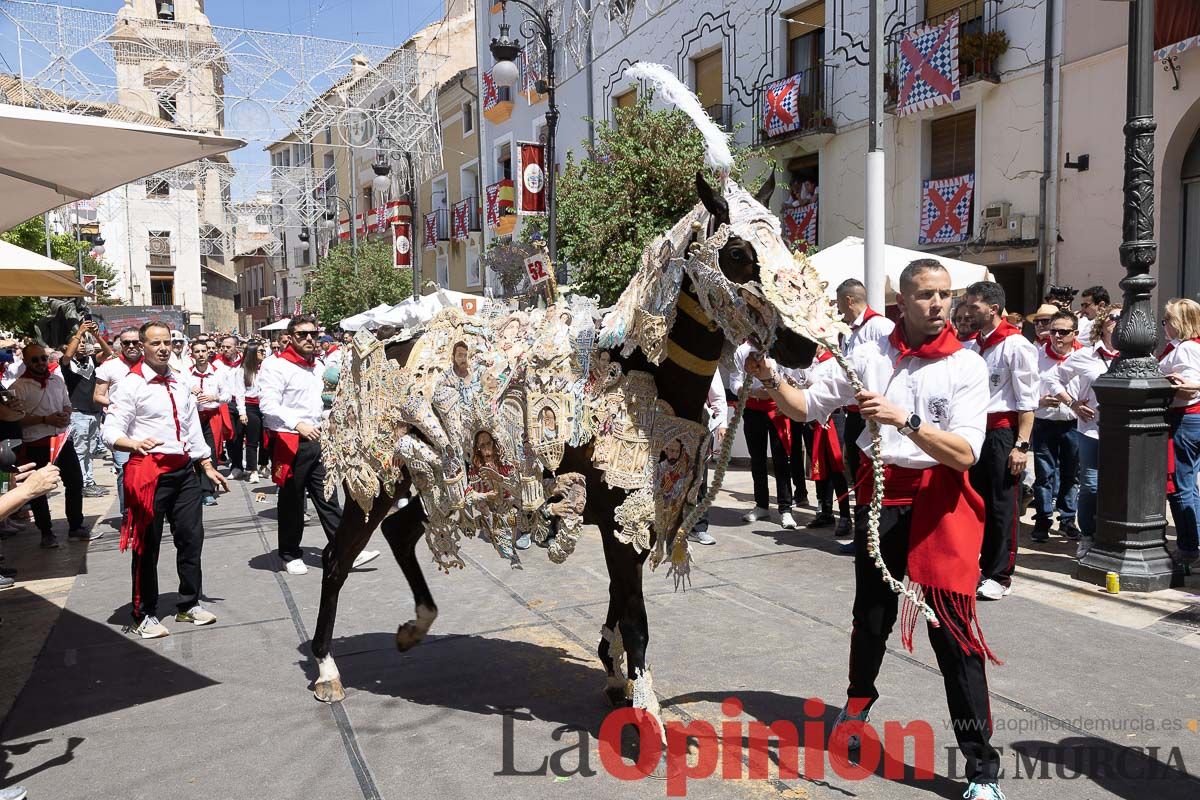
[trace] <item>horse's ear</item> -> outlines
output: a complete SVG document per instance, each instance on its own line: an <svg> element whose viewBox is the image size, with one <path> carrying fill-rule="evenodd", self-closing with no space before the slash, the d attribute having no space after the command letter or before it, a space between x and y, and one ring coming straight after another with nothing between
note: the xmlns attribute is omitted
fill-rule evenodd
<svg viewBox="0 0 1200 800"><path fill-rule="evenodd" d="M714 219L716 225L728 223L729 219L728 204L707 182L701 172L697 170L696 177L696 184L697 192L702 203Z"/></svg>
<svg viewBox="0 0 1200 800"><path fill-rule="evenodd" d="M769 176L755 195L755 200L764 207L769 207L770 200L776 187L776 173L774 165Z"/></svg>

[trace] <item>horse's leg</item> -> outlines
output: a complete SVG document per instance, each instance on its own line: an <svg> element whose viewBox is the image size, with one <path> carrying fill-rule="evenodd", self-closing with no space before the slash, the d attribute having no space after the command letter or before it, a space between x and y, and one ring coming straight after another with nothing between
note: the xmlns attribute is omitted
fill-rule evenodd
<svg viewBox="0 0 1200 800"><path fill-rule="evenodd" d="M606 672L605 696L614 707L627 705L625 661L625 656L619 628L619 623L624 610L626 594L622 584L618 581L616 565L622 557L617 551L620 546L608 525L600 525L604 554L609 576L609 604L597 652Z"/></svg>
<svg viewBox="0 0 1200 800"><path fill-rule="evenodd" d="M413 498L407 505L383 521L382 531L413 592L415 607L415 618L404 623L397 629L396 644L399 651L404 652L421 642L436 618L438 612L415 553L415 546L422 536L425 516L417 500Z"/></svg>
<svg viewBox="0 0 1200 800"><path fill-rule="evenodd" d="M311 645L312 652L318 663L319 674L313 688L314 696L322 702L338 702L346 697L339 673L330 650L340 591L357 556L363 549L393 502L382 493L375 501L368 516L348 495L342 518L334 537L323 550L322 559L323 572L319 614Z"/></svg>
<svg viewBox="0 0 1200 800"><path fill-rule="evenodd" d="M609 561L610 578L621 598L621 608L618 620L618 626L627 661L629 678L632 683L632 707L645 709L661 721L659 704L653 690L650 672L646 663L646 654L649 638L647 617L644 602L642 583L643 566L648 556L648 551L638 552L630 545L619 542L613 536L602 533L605 539L606 557L611 550L612 555Z"/></svg>

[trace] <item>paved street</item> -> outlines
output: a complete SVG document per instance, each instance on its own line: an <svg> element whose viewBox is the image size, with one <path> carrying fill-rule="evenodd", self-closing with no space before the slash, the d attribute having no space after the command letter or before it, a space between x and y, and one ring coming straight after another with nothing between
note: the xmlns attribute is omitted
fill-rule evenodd
<svg viewBox="0 0 1200 800"><path fill-rule="evenodd" d="M475 797L486 789L488 798L666 796L667 784L657 779L622 785L603 771L594 741L606 712L595 646L608 595L599 543L592 531L564 567L554 567L536 547L520 571L509 570L485 543L465 543L466 569L446 577L426 568L441 614L425 644L403 655L393 648L394 628L412 615L411 597L399 569L388 554L353 574L342 597L334 650L349 694L343 705L321 706L308 691L316 671L307 648L319 600L318 526L308 527L308 576L287 576L272 551L275 532L273 493L260 502L240 483L206 514L205 585L218 625L191 629L169 620L172 637L146 643L121 632L129 611L128 555L118 553L116 533L52 556L65 566L77 565L78 576L35 574L26 533L6 542L10 561L36 579L0 596L4 649L27 647L56 619L30 670L3 663L29 677L3 723L0 785L25 784L32 798L332 798ZM1198 586L1157 596L1107 595L1069 580L1068 546L1057 541L1023 553L1015 594L981 609L988 641L1007 664L990 672L996 744L1004 748L1004 788L1010 798L1196 798L1199 786L1200 735ZM740 722L804 719L806 698L838 704L844 691L852 582L849 558L838 555L830 532L785 532L772 523L740 524L740 514L749 504L749 475L735 471L712 519L719 545L701 550L692 589L677 594L661 572L647 578L651 664L666 719L727 722L720 701L734 695L745 707ZM805 776L796 780L703 780L687 784L689 797L889 798L954 797L962 792L962 759L953 762L941 680L925 635L918 632L915 655L895 647L885 662L874 722L928 720L936 739L933 780L870 778L851 781L832 772L818 738L810 743L824 776L805 758ZM589 764L597 776L493 776L505 769L504 708L514 708L510 771L533 772L547 755L577 745L580 729L589 736ZM169 545L159 566L165 590L175 586ZM577 748L560 758L567 772L579 765ZM174 608L168 591L159 610Z"/></svg>

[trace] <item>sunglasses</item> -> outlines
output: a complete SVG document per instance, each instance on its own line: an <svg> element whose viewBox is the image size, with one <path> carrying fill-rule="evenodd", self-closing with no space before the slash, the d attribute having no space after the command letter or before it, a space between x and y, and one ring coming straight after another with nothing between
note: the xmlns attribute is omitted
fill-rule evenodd
<svg viewBox="0 0 1200 800"><path fill-rule="evenodd" d="M1077 333L1075 329L1063 330L1065 329L1051 329L1048 333L1053 336L1059 337L1063 337Z"/></svg>
<svg viewBox="0 0 1200 800"><path fill-rule="evenodd" d="M319 332L314 330L306 330L304 331L296 331L292 334L293 338L301 338L314 339L319 336Z"/></svg>
<svg viewBox="0 0 1200 800"><path fill-rule="evenodd" d="M120 342L121 346L126 347L133 347L138 346L141 344L140 340L121 340Z"/></svg>
<svg viewBox="0 0 1200 800"><path fill-rule="evenodd" d="M1050 324L1052 320L1046 319L1035 319L1034 322L1035 326L1042 326Z"/></svg>

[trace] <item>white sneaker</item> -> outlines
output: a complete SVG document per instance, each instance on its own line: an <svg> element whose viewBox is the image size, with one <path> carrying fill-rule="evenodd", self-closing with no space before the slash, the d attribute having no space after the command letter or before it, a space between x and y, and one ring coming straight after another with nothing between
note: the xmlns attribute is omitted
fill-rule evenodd
<svg viewBox="0 0 1200 800"><path fill-rule="evenodd" d="M141 638L146 639L162 638L170 635L169 630L154 616L146 616L137 627L135 631Z"/></svg>
<svg viewBox="0 0 1200 800"><path fill-rule="evenodd" d="M354 569L358 568L372 561L380 555L380 551L364 550L355 558L352 567Z"/></svg>
<svg viewBox="0 0 1200 800"><path fill-rule="evenodd" d="M996 581L991 579L985 579L979 585L977 589L977 596L982 599L993 600L998 600L1007 594L1004 587Z"/></svg>
<svg viewBox="0 0 1200 800"><path fill-rule="evenodd" d="M847 752L859 750L861 743L859 735L848 733L847 729L843 727L843 723L850 721L869 722L869 711L865 710L857 715L848 713L848 708L845 706L840 710L830 734L830 745L837 738L845 738Z"/></svg>
<svg viewBox="0 0 1200 800"><path fill-rule="evenodd" d="M769 517L769 512L767 508L756 507L743 516L743 520L748 523L752 523Z"/></svg>
<svg viewBox="0 0 1200 800"><path fill-rule="evenodd" d="M260 478L259 474L255 471L252 471L247 474L245 479L247 483L252 484L256 484L259 482Z"/></svg>
<svg viewBox="0 0 1200 800"><path fill-rule="evenodd" d="M175 617L175 621L189 623L198 626L213 624L217 621L217 617L212 613L206 610L199 605L196 605L186 612L178 612Z"/></svg>
<svg viewBox="0 0 1200 800"><path fill-rule="evenodd" d="M796 522L792 515L789 511L783 511L780 516L780 524L782 528L790 530L796 529L798 527Z"/></svg>
<svg viewBox="0 0 1200 800"><path fill-rule="evenodd" d="M308 573L308 568L305 564L302 559L294 559L286 562L286 570L289 574L296 575L303 575Z"/></svg>

